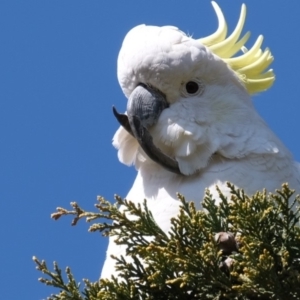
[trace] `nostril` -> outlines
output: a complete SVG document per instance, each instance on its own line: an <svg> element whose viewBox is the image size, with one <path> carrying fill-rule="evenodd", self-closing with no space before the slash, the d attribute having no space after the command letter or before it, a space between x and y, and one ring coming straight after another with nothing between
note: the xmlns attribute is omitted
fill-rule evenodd
<svg viewBox="0 0 300 300"><path fill-rule="evenodd" d="M140 82L137 84L137 88L139 86L146 88L150 85L148 85L142 82Z"/></svg>

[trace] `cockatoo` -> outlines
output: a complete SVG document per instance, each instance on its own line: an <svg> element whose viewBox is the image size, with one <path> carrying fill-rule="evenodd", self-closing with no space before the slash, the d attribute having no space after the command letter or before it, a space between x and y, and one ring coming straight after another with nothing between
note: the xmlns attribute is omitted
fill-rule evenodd
<svg viewBox="0 0 300 300"><path fill-rule="evenodd" d="M250 31L240 38L246 15L246 6L242 5L239 21L231 35L227 36L227 26L222 11L216 3L211 2L218 18L218 28L215 33L205 38L195 39L172 26L161 27L141 25L135 27L129 31L124 40L118 58L118 79L121 87L128 100L126 114L120 114L114 107L114 113L121 126L114 135L113 144L118 150L118 159L126 165L135 165L137 175L134 183L126 198L136 203L142 203L145 199L158 225L167 233L170 228L170 219L178 214L180 203L176 196L178 192L184 195L187 200L193 200L199 207L207 187L218 201L217 185L226 196L230 193L225 182L231 182L237 187L243 188L248 195L264 188L272 192L284 182L288 182L291 188L300 191L300 169L287 149L265 123L255 110L250 95L266 90L271 86L275 78L272 70L266 70L273 60L270 49L261 50L263 36L259 36L253 46L249 50L244 46L250 35ZM125 255L124 246L115 245L113 236L110 241L101 277L106 278L115 273L114 269L115 261L109 255Z"/></svg>

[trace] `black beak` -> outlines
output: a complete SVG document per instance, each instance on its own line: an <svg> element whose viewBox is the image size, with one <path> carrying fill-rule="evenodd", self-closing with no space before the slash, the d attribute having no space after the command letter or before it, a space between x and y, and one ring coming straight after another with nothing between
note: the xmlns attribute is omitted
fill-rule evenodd
<svg viewBox="0 0 300 300"><path fill-rule="evenodd" d="M113 113L118 121L130 134L136 138L139 144L146 154L154 161L169 171L182 175L179 169L178 162L165 154L158 148L154 145L152 137L147 129L155 125L162 111L169 106L167 101L165 95L158 90L141 83L134 90L129 97L127 107L127 115L118 113L114 106L113 109Z"/></svg>

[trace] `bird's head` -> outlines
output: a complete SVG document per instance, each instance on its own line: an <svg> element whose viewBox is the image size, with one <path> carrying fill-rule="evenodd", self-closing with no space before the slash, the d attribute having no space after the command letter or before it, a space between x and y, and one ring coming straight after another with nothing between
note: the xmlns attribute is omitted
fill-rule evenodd
<svg viewBox="0 0 300 300"><path fill-rule="evenodd" d="M269 88L275 79L272 70L265 71L273 60L269 50L261 51L262 37L260 35L250 50L243 47L250 35L249 31L240 39L246 15L246 8L243 4L238 23L233 33L227 36L227 26L223 15L216 2L212 3L218 17L219 26L215 33L205 38L195 39L187 35L175 27L167 26L161 27L141 25L130 30L123 41L118 60L118 77L122 90L128 99L127 115L120 114L114 109L115 115L122 125L114 137L114 144L119 150L119 159L126 164L134 163L139 169L140 163L154 162L173 172L185 175L191 175L206 167L212 156L217 154L229 158L235 158L247 155L251 151L240 145L242 140L254 134L253 124L261 122L252 105L249 95Z"/></svg>

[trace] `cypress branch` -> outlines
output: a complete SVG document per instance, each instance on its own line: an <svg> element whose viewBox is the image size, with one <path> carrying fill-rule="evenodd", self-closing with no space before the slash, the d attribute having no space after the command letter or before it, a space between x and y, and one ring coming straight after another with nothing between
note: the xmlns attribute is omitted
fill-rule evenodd
<svg viewBox="0 0 300 300"><path fill-rule="evenodd" d="M167 234L160 229L147 207L146 201L141 205L136 205L132 202L116 196L116 204L111 204L102 197L98 197L97 212L86 212L76 203L71 203L72 211L60 208L51 216L56 220L65 215L75 216L71 225L75 225L83 218L92 223L99 219L106 222L91 224L89 231L94 232L99 231L105 236L115 236L117 244L126 245L126 253L131 259L127 260L123 257L115 257L118 278L102 279L94 283L85 278L83 291L75 280L70 268L66 269L66 281L63 277L58 265L54 262L54 270L50 271L45 262L33 257L38 269L45 276L39 279L42 283L59 288L58 294L49 296L49 300L61 300L76 299L80 300L113 299L117 300L142 299L250 299L300 299L300 245L299 208L300 198L285 184L274 194L269 194L265 191L258 192L251 197L244 194L243 190L235 188L232 184L228 183L232 199L228 199L220 192L221 204L217 205L208 190L202 203L204 210L197 211L193 202L187 202L182 195L178 195L181 206L178 216L171 219L171 231Z"/></svg>

